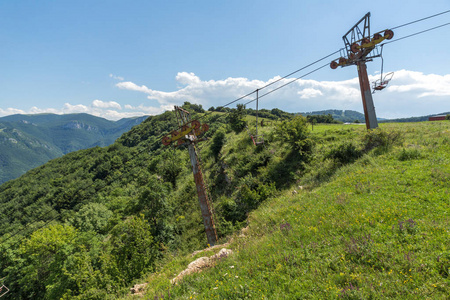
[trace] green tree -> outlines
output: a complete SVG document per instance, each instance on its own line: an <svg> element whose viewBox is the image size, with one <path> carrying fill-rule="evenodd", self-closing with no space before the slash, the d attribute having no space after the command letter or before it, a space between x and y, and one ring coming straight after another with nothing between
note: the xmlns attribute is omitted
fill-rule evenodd
<svg viewBox="0 0 450 300"><path fill-rule="evenodd" d="M229 124L231 128L234 132L239 133L243 131L247 125L247 123L244 118L245 118L246 112L243 104L238 104L236 109L232 109L228 115L227 114L226 119Z"/></svg>
<svg viewBox="0 0 450 300"><path fill-rule="evenodd" d="M109 242L111 247L109 271L117 278L115 282L122 282L128 285L133 280L142 276L145 272L153 270L158 251L151 234L151 229L149 224L142 215L139 217L133 216L120 223L113 228L111 232L111 238Z"/></svg>
<svg viewBox="0 0 450 300"><path fill-rule="evenodd" d="M307 119L302 116L297 116L291 120L286 120L277 126L276 130L276 134L279 139L284 142L289 144L292 148L292 150L297 152L300 156L304 158L308 158L311 154L314 143L310 136L308 129L307 123Z"/></svg>
<svg viewBox="0 0 450 300"><path fill-rule="evenodd" d="M23 259L23 265L20 271L22 276L19 281L22 297L33 299L60 299L66 291L76 287L75 283L64 273L64 265L66 260L75 250L75 238L77 232L75 228L69 225L65 225L55 224L34 232L29 239L25 240L21 245L20 252Z"/></svg>
<svg viewBox="0 0 450 300"><path fill-rule="evenodd" d="M101 232L107 224L108 220L112 217L113 213L105 206L103 204L95 203L90 203L83 206L75 215L70 221L72 225L82 231L86 232L88 231Z"/></svg>

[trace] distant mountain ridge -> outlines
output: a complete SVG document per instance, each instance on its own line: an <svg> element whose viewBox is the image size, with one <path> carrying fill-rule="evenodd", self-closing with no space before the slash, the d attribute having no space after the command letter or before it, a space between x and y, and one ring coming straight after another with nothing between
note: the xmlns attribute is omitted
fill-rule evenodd
<svg viewBox="0 0 450 300"><path fill-rule="evenodd" d="M365 119L364 114L356 111L350 110L339 110L332 109L328 110L316 111L308 112L304 112L298 113L304 116L313 115L326 115L331 114L334 119L343 122L353 122L357 120L360 122L364 123ZM424 116L404 118L389 119L381 118L377 118L379 122L415 122L428 121L429 117L439 115L449 115L450 112L444 112L442 113L432 114Z"/></svg>
<svg viewBox="0 0 450 300"><path fill-rule="evenodd" d="M24 115L19 114L7 116L0 118L0 184L7 181L18 177L27 171L43 164L51 159L59 157L70 152L97 146L106 146L111 144L125 132L144 121L148 116L129 118L113 121L87 114L68 114L64 115L48 114Z"/></svg>
<svg viewBox="0 0 450 300"><path fill-rule="evenodd" d="M424 116L415 117L403 118L391 119L381 121L383 122L415 122L428 121L429 117L440 115L449 115L450 113L450 112L442 112L444 113L432 114Z"/></svg>

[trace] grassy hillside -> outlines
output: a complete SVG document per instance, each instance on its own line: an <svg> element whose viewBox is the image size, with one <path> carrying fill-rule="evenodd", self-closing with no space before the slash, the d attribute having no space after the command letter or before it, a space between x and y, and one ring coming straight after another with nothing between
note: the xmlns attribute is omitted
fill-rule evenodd
<svg viewBox="0 0 450 300"><path fill-rule="evenodd" d="M11 290L6 299L46 298L51 299L124 299L133 283L148 282L147 297L151 299L214 299L242 299L246 298L285 299L446 298L449 285L450 254L448 249L450 165L450 122L383 124L381 129L367 133L362 125L316 125L312 133L304 118L299 117L282 121L266 120L266 126L257 128L264 134L265 146L255 147L248 134L255 131L254 116L246 116L247 128L238 109L227 113L215 112L196 115L211 127L205 136L210 139L199 144L205 178L210 190L220 242L230 241L234 254L219 260L214 268L186 277L175 287L169 282L194 259L220 250L212 250L192 256L192 251L206 248L207 244L186 147L162 148L159 140L167 131L176 127L174 114L169 112L150 118L121 137L111 146L78 151L52 161L0 186L0 242L0 277ZM239 231L247 226L244 235Z"/></svg>
<svg viewBox="0 0 450 300"><path fill-rule="evenodd" d="M340 125L316 126L313 136L317 143L313 160L289 188L280 190L278 195L267 201L249 215L247 234L234 234L229 238L234 254L220 261L212 269L186 277L175 287L169 281L197 257L209 255L204 253L195 256L173 257L156 273L147 277L149 288L147 294L150 298L170 295L170 299L243 299L247 298L266 299L447 299L450 286L450 232L450 122L405 124L383 124L382 129L368 135L363 128ZM226 148L238 145L245 136L229 139ZM224 162L229 159L229 152L224 152Z"/></svg>
<svg viewBox="0 0 450 300"><path fill-rule="evenodd" d="M116 122L86 114L70 114L66 115L44 114L36 115L13 115L0 118L0 183L19 177L27 171L43 164L49 160L70 152L96 146L106 146L111 144L125 132L142 122L146 117L122 119Z"/></svg>

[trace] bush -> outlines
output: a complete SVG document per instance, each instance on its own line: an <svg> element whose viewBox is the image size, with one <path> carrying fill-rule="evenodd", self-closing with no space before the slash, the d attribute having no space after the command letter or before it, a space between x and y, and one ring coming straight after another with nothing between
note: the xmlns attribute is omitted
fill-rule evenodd
<svg viewBox="0 0 450 300"><path fill-rule="evenodd" d="M398 157L399 160L402 161L410 160L415 159L421 158L421 154L419 150L414 148L415 149L407 149L403 148Z"/></svg>
<svg viewBox="0 0 450 300"><path fill-rule="evenodd" d="M369 151L375 148L378 148L383 151L387 151L389 149L394 145L401 143L403 139L403 137L399 131L395 131L388 132L378 128L371 130L367 131L363 138L364 150Z"/></svg>
<svg viewBox="0 0 450 300"><path fill-rule="evenodd" d="M225 132L222 130L217 130L212 139L212 143L210 148L213 156L216 160L218 158L221 150L225 142Z"/></svg>
<svg viewBox="0 0 450 300"><path fill-rule="evenodd" d="M231 128L235 133L239 133L243 131L247 125L246 121L244 119L246 112L243 104L238 104L236 109L232 109L231 111L226 117L227 122L229 123Z"/></svg>
<svg viewBox="0 0 450 300"><path fill-rule="evenodd" d="M362 156L362 151L355 146L352 142L343 142L345 143L339 145L335 148L334 148L327 154L325 158L329 158L339 162L342 164L345 164L350 163Z"/></svg>
<svg viewBox="0 0 450 300"><path fill-rule="evenodd" d="M306 159L310 157L314 143L310 136L307 124L307 119L302 116L297 116L291 120L287 120L278 125L276 129L276 134L280 140L287 143L291 146L293 150L298 152L302 158Z"/></svg>

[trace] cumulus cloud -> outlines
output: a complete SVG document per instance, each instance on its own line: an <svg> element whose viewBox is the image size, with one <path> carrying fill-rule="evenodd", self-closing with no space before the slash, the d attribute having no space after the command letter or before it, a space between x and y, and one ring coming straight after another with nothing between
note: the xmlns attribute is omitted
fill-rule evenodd
<svg viewBox="0 0 450 300"><path fill-rule="evenodd" d="M26 112L24 110L12 108L8 108L4 109L0 108L0 116L12 115L17 114L25 114Z"/></svg>
<svg viewBox="0 0 450 300"><path fill-rule="evenodd" d="M141 93L151 101L138 105L95 99L90 105L74 104L67 103L60 109L50 108L46 109L34 107L27 111L13 108L0 108L0 116L18 113L41 113L45 112L60 113L88 113L110 119L119 119L124 117L159 114L167 110L172 110L174 105L181 105L186 101L202 105L206 109L212 106L221 106L268 84L279 81L259 91L260 100L259 107L268 109L277 108L290 112L304 112L328 109L354 110L362 112L361 95L358 78L336 81L322 81L307 79L299 79L274 77L266 81L244 78L228 78L220 80L203 80L192 72L180 72L175 77L178 88L170 92L154 90L144 85L128 81L123 81L116 84L119 89ZM373 95L377 116L387 118L407 117L432 114L450 111L450 75L425 74L420 72L404 70L400 70L395 73L387 88ZM253 94L235 103L247 103L254 99L257 95ZM380 78L379 73L368 77L371 82ZM255 103L248 103L248 107L255 108Z"/></svg>
<svg viewBox="0 0 450 300"><path fill-rule="evenodd" d="M98 108L114 108L120 110L122 109L121 105L118 103L114 101L105 102L97 99L92 102L92 106Z"/></svg>
<svg viewBox="0 0 450 300"><path fill-rule="evenodd" d="M263 108L278 108L291 112L303 112L327 109L335 109L363 111L359 81L357 77L351 79L338 81L321 81L306 79L297 80L290 78L282 79L278 76L265 81L242 78L228 78L221 80L202 80L193 73L181 72L176 75L175 79L182 87L170 92L166 92L153 90L144 85L140 85L130 82L117 83L117 87L127 90L137 91L147 94L148 99L155 100L163 107L169 107L173 105L180 105L185 101L200 104L207 108L211 106L221 106L261 87L278 80L275 84L259 91L260 100L259 105ZM373 95L378 117L393 118L415 116L438 113L450 110L449 98L450 94L450 75L424 74L420 72L401 70L394 74L393 78L386 89ZM255 98L254 94L236 103L246 103ZM379 75L371 75L368 79L372 82L380 78ZM284 85L284 88L276 89ZM252 103L249 107L256 105Z"/></svg>

